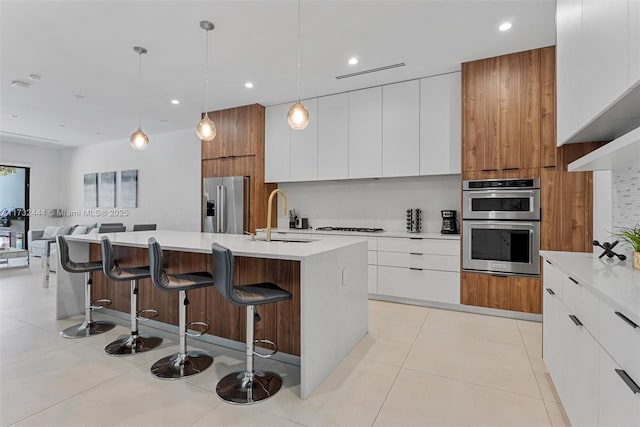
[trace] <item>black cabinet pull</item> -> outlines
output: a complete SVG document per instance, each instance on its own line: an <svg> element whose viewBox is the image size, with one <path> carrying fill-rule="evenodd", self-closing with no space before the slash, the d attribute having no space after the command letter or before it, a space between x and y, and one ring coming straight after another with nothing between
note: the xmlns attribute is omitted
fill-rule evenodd
<svg viewBox="0 0 640 427"><path fill-rule="evenodd" d="M509 276L507 275L495 274L491 274L492 277L498 277L505 278Z"/></svg>
<svg viewBox="0 0 640 427"><path fill-rule="evenodd" d="M511 167L507 168L502 168L503 172L504 171L519 170L521 168L517 167Z"/></svg>
<svg viewBox="0 0 640 427"><path fill-rule="evenodd" d="M549 265L553 265L549 260L545 259L545 262L549 264Z"/></svg>
<svg viewBox="0 0 640 427"><path fill-rule="evenodd" d="M555 295L555 292L550 288L546 288L546 291L551 295Z"/></svg>
<svg viewBox="0 0 640 427"><path fill-rule="evenodd" d="M576 280L569 276L568 279L569 277L569 281L570 280L577 285L580 285L580 283Z"/></svg>
<svg viewBox="0 0 640 427"><path fill-rule="evenodd" d="M411 267L408 269L416 271L423 271L423 269L421 268L417 268Z"/></svg>
<svg viewBox="0 0 640 427"><path fill-rule="evenodd" d="M574 315L569 315L569 317L573 322L576 326L583 326L582 322Z"/></svg>
<svg viewBox="0 0 640 427"><path fill-rule="evenodd" d="M482 169L482 172L489 172L498 171L498 169Z"/></svg>
<svg viewBox="0 0 640 427"><path fill-rule="evenodd" d="M424 254L420 253L410 252L410 255L420 255L420 256Z"/></svg>
<svg viewBox="0 0 640 427"><path fill-rule="evenodd" d="M423 238L419 237L410 237L410 240L423 240Z"/></svg>
<svg viewBox="0 0 640 427"><path fill-rule="evenodd" d="M620 312L619 311L615 311L615 315L616 315L623 320L632 327L634 328L634 329L639 327L639 325L634 322L626 316Z"/></svg>
<svg viewBox="0 0 640 427"><path fill-rule="evenodd" d="M615 369L615 371L625 383L631 390L634 394L636 394L640 393L640 386L629 376L625 370L619 369Z"/></svg>

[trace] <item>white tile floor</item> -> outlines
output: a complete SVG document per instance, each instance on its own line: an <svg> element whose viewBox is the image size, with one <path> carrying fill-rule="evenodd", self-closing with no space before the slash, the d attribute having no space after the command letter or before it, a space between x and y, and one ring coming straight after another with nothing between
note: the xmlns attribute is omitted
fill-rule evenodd
<svg viewBox="0 0 640 427"><path fill-rule="evenodd" d="M191 345L211 352L215 359L214 365L206 371L185 381L160 381L149 375L148 368L155 360L176 350L177 339L174 335L148 329L166 338L161 348L134 357L116 358L104 355L103 346L128 330L124 322L107 334L79 340L66 340L58 337L58 331L80 319L54 320L55 288L42 289L38 260L33 260L31 269L0 271L0 425L33 426L261 426L565 426L569 426L541 357L541 325L536 323L381 302L370 301L370 332L351 353L306 401L299 400L299 373L297 367L278 362L257 360L257 366L275 370L283 375L285 387L271 400L249 407L229 406L218 399L214 390L218 379L243 365L243 353L191 340Z"/></svg>

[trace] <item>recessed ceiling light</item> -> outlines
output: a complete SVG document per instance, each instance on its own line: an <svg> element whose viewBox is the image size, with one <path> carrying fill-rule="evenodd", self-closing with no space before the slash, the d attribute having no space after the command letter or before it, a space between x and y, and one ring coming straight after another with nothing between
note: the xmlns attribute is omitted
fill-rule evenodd
<svg viewBox="0 0 640 427"><path fill-rule="evenodd" d="M172 98L171 103L175 105L179 105L180 103L181 102L177 99L173 99Z"/></svg>
<svg viewBox="0 0 640 427"><path fill-rule="evenodd" d="M98 131L96 131L95 134L98 135L102 134L102 132Z"/></svg>
<svg viewBox="0 0 640 427"><path fill-rule="evenodd" d="M502 31L507 31L512 28L512 24L509 22L504 22L499 26L499 30Z"/></svg>
<svg viewBox="0 0 640 427"><path fill-rule="evenodd" d="M254 87L254 84L251 82L246 82L245 84L245 88L246 88L250 89Z"/></svg>
<svg viewBox="0 0 640 427"><path fill-rule="evenodd" d="M58 127L63 128L66 126L63 124L59 124Z"/></svg>
<svg viewBox="0 0 640 427"><path fill-rule="evenodd" d="M41 79L41 76L37 74L29 74L28 77L30 80L37 81Z"/></svg>
<svg viewBox="0 0 640 427"><path fill-rule="evenodd" d="M349 65L355 65L359 63L357 62L359 62L357 57L353 57L349 59L348 62Z"/></svg>
<svg viewBox="0 0 640 427"><path fill-rule="evenodd" d="M163 123L167 123L168 121L168 119L161 119L160 121Z"/></svg>
<svg viewBox="0 0 640 427"><path fill-rule="evenodd" d="M18 80L15 80L10 83L11 88L12 87L16 87L29 88L30 86L30 84L26 82Z"/></svg>
<svg viewBox="0 0 640 427"><path fill-rule="evenodd" d="M15 114L11 114L11 118L16 119L20 118L19 117L19 116Z"/></svg>
<svg viewBox="0 0 640 427"><path fill-rule="evenodd" d="M87 97L84 95L80 94L76 94L73 96L77 99L84 99Z"/></svg>

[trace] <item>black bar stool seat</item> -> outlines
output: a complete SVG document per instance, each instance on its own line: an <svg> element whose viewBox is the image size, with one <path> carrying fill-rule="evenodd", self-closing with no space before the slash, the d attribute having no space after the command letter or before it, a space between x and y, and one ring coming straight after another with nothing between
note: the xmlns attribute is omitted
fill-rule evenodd
<svg viewBox="0 0 640 427"><path fill-rule="evenodd" d="M121 267L117 264L112 246L108 237L102 236L101 245L103 261L103 271L108 278L114 281L129 281L131 289L130 297L131 301L130 315L131 317L131 331L129 336L121 338L109 344L105 348L105 352L111 355L119 356L132 355L148 351L157 347L162 343L162 338L153 336L139 334L138 327L138 321L148 320L158 315L158 311L153 309L138 310L138 280L150 278L150 272L149 267ZM139 313L151 313L153 317L141 317Z"/></svg>
<svg viewBox="0 0 640 427"><path fill-rule="evenodd" d="M189 302L185 291L214 285L212 274L205 272L199 272L176 274L169 274L163 269L164 263L163 255L161 246L154 238L150 238L148 242L151 277L154 285L165 291L177 291L179 295L179 335L180 343L178 352L163 358L154 363L150 370L155 377L162 379L178 379L197 374L210 367L213 362L213 357L207 352L195 350L187 351L186 336L201 336L209 330L209 325L204 322L194 322L186 323L186 308ZM201 332L196 334L187 332L187 327L196 325L206 328Z"/></svg>
<svg viewBox="0 0 640 427"><path fill-rule="evenodd" d="M255 340L255 320L260 317L256 315L254 306L288 300L292 298L292 294L273 283L267 282L247 285L233 286L234 262L233 253L228 249L214 242L212 246L213 260L213 275L217 290L233 305L246 307L246 367L244 371L240 371L229 374L220 380L216 387L217 394L225 401L236 404L253 404L272 397L282 386L282 378L277 373L254 371L254 356L265 358L270 357L277 352L277 346L275 342L268 340ZM270 354L263 354L255 351L255 342L270 345L273 349Z"/></svg>
<svg viewBox="0 0 640 427"><path fill-rule="evenodd" d="M102 308L103 306L112 303L107 299L101 299L94 302L101 305L94 305L92 298L92 272L102 270L102 262L76 262L70 259L68 243L64 236L58 236L59 257L64 270L70 273L84 273L85 277L85 320L80 324L69 327L60 332L60 336L66 338L81 338L100 334L109 331L115 327L115 323L108 321L94 321L92 317L93 310Z"/></svg>

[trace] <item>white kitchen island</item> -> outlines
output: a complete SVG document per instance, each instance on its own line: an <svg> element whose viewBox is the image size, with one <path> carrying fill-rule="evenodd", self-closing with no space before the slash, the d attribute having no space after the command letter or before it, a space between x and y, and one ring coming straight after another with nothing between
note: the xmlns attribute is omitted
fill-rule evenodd
<svg viewBox="0 0 640 427"><path fill-rule="evenodd" d="M216 242L230 249L236 259L236 284L247 284L255 277L264 280L258 273L265 271L277 277L290 278L294 288L294 300L287 302L292 308L285 307L272 312L290 311L287 318L299 324L282 325L282 320L278 318L278 336L286 337L293 329L295 337L287 336L297 343L286 348L299 348L301 398L307 398L368 331L367 281L367 242L356 238L351 240L326 238L314 239L310 242L254 241L248 236L237 235L157 230L153 231L68 236L70 255L73 260L84 261L99 259L99 243L103 235L108 236L114 246L123 255L118 260L121 265L126 265L128 258L135 258L133 264L148 265L147 242L153 236L168 254L169 271L194 271L192 264L211 270L211 245ZM84 286L82 274L69 274L58 264L57 285L57 318L61 319L84 312ZM94 295L101 279L109 291L114 288L127 288L107 281L101 273L94 276ZM219 317L217 323L236 320L234 312L222 320L219 315L235 308L230 306L210 315ZM144 288L141 281L141 294L157 292L151 286ZM208 298L219 298L215 289L207 288ZM190 297L193 306L198 307L198 299ZM209 312L221 303L209 304ZM157 291L166 299L170 292ZM129 308L124 302L121 311ZM291 272L300 276L291 278ZM239 331L240 325L232 325ZM119 298L115 294L114 303Z"/></svg>

